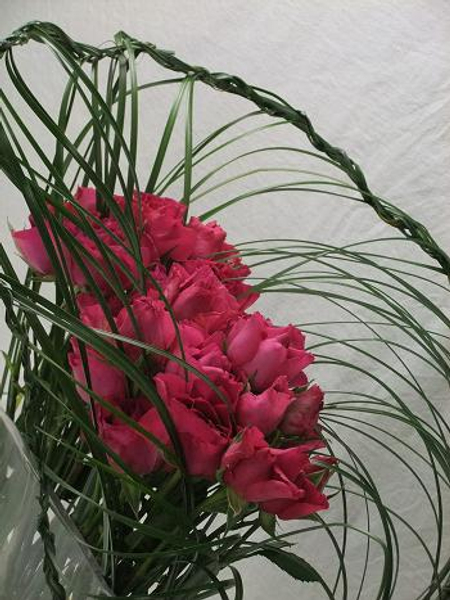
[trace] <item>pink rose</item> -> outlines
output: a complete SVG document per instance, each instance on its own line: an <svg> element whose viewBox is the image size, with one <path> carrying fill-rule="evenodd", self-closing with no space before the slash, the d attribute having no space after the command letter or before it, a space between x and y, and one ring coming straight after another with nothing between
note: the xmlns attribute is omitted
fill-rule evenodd
<svg viewBox="0 0 450 600"><path fill-rule="evenodd" d="M158 448L149 440L144 436L125 423L118 422L111 425L109 424L104 427L101 437L103 442L114 452L135 472L142 475L158 470L163 464L162 456Z"/></svg>
<svg viewBox="0 0 450 600"><path fill-rule="evenodd" d="M97 214L97 196L95 188L90 188L79 186L76 192L74 197L78 204L88 211L93 214Z"/></svg>
<svg viewBox="0 0 450 600"><path fill-rule="evenodd" d="M39 274L44 276L53 274L54 270L46 249L38 229L33 223L30 217L31 227L27 229L12 232L12 236L17 249L23 259L32 270Z"/></svg>
<svg viewBox="0 0 450 600"><path fill-rule="evenodd" d="M63 225L75 240L74 250L64 247L64 253L70 276L74 284L85 287L88 283L88 278L85 273L85 269L89 272L98 286L105 292L109 291L111 286L108 280L114 281L124 288L129 288L132 284L132 278L136 280L139 276L137 263L133 254L129 252L130 244L122 226L113 215L102 217L96 210L96 191L92 188L78 188L75 198L77 203L98 219L101 223L88 218L92 233L88 235L68 218L63 218ZM148 267L159 256L153 246L148 244L146 239L140 239L140 258L144 266ZM66 203L65 208L80 218L76 204ZM80 244L96 262L92 262L79 248ZM106 248L102 250L97 242L101 242ZM95 236L95 241L91 236Z"/></svg>
<svg viewBox="0 0 450 600"><path fill-rule="evenodd" d="M250 271L249 267L243 264L237 250L229 244L223 243L222 248L215 255L208 258L193 258L182 265L191 272L196 268L206 265L208 265L217 277L232 295L237 299L240 311L245 310L259 298L259 293L252 291L252 287L244 282L245 278L250 275Z"/></svg>
<svg viewBox="0 0 450 600"><path fill-rule="evenodd" d="M187 381L184 376L171 373L160 373L154 379L159 394L168 408L181 441L188 469L191 474L213 480L216 472L219 467L221 458L233 434L233 424L232 415L243 386L228 373L216 367L205 367L201 370L206 374L219 392L221 397L204 381L198 377L189 377Z"/></svg>
<svg viewBox="0 0 450 600"><path fill-rule="evenodd" d="M134 218L138 225L142 219L143 233L143 240L155 248L158 256L167 256L174 260L185 260L191 254L194 242L195 233L183 223L186 210L186 206L172 199L160 197L146 193L140 193L140 209L138 196L135 191L133 201ZM115 196L120 206L126 206L123 197Z"/></svg>
<svg viewBox="0 0 450 600"><path fill-rule="evenodd" d="M97 193L95 189L78 186L77 190L74 195L72 201L64 201L64 207L65 211L69 212L80 220L82 214L90 221L91 225L95 227L97 226L91 218L84 213L89 213L97 218L101 218L100 214L97 210ZM79 228L70 219L64 218L63 221L65 227L72 231ZM85 210L79 210L80 207Z"/></svg>
<svg viewBox="0 0 450 600"><path fill-rule="evenodd" d="M268 446L262 433L255 427L243 430L240 439L232 444L223 456L221 464L224 483L235 491L240 497L249 502L258 504L263 511L277 515L282 519L294 519L304 517L321 510L328 508L328 499L313 483L309 477L316 471L307 454L319 445L308 444L286 449L275 449Z"/></svg>
<svg viewBox="0 0 450 600"><path fill-rule="evenodd" d="M227 339L227 353L233 364L239 367L249 362L257 354L260 344L266 338L267 322L259 312L254 314L244 316L238 319L231 329Z"/></svg>
<svg viewBox="0 0 450 600"><path fill-rule="evenodd" d="M106 409L97 406L97 420L99 427L99 433L103 442L114 452L135 472L142 475L152 472L161 468L164 464L163 457L158 447L142 434ZM115 404L126 414L140 424L140 420L145 416L145 423L155 422L154 430L158 431L159 418L156 409L152 408L147 398L141 397L134 399L127 399ZM161 425L159 432L165 431ZM112 459L111 464L116 464Z"/></svg>
<svg viewBox="0 0 450 600"><path fill-rule="evenodd" d="M119 313L116 319L117 329L121 335L137 340L164 350L168 350L175 340L175 327L170 313L166 310L165 305L161 300L154 300L150 294L149 296L136 296L133 300L129 308L123 308ZM125 344L125 349L134 360L142 353L140 348L131 344ZM159 363L165 361L164 357L159 357L154 353L151 358ZM137 332L130 315L130 309L138 328Z"/></svg>
<svg viewBox="0 0 450 600"><path fill-rule="evenodd" d="M323 407L323 399L324 395L319 386L315 384L307 390L295 395L295 399L288 406L280 425L280 430L286 434L310 438L317 437L316 431L320 411Z"/></svg>
<svg viewBox="0 0 450 600"><path fill-rule="evenodd" d="M242 394L239 399L237 409L237 418L238 424L242 427L255 426L263 433L267 435L274 431L282 421L289 406L293 402L295 398L294 394L290 390L285 376L281 376L276 379L272 385L260 394L256 394L249 392Z"/></svg>
<svg viewBox="0 0 450 600"><path fill-rule="evenodd" d="M111 328L104 311L101 305L97 303L91 304L84 304L80 311L80 318L84 324L94 329L105 331L111 331ZM77 306L80 306L79 301Z"/></svg>
<svg viewBox="0 0 450 600"><path fill-rule="evenodd" d="M194 322L185 321L178 324L179 332L183 347L185 351L203 346L206 341L210 336L204 329ZM177 340L174 351L177 355L181 356L181 351Z"/></svg>
<svg viewBox="0 0 450 600"><path fill-rule="evenodd" d="M220 368L212 366L205 366L200 370L209 380L215 388L198 376L191 376L186 380L185 374L161 373L154 378L158 392L164 401L174 398L198 414L205 420L219 429L228 437L232 436L233 431L233 418L238 399L242 391L242 384L235 379L231 374Z"/></svg>
<svg viewBox="0 0 450 600"><path fill-rule="evenodd" d="M85 273L86 269L103 292L111 292L111 283L126 289L131 287L134 280L138 280L138 267L135 258L109 234L98 226L94 228L95 234L108 249L109 253L107 257L103 255L96 242L73 225L66 221L69 230L78 244L74 246L74 252L65 247L64 253L70 277L74 284L81 287L88 286L89 280ZM142 259L144 266L148 266L153 258L150 249L144 244L141 248ZM117 229L115 221L109 219L104 219L105 226ZM89 259L79 248L80 243L93 260ZM115 261L110 255L116 256ZM75 259L75 251L77 255L77 259Z"/></svg>
<svg viewBox="0 0 450 600"><path fill-rule="evenodd" d="M211 386L198 375L177 362L168 360L165 370L165 374L158 375L159 384L170 388L161 392L164 398L173 395L188 406L200 411L203 416L231 435L232 423L236 405L243 386L233 375L229 373L230 363L223 350L224 335L221 331L210 335L194 324L184 321L179 328L186 362L209 379L212 384L219 390L223 398L221 398ZM182 357L181 350L177 342L172 352L178 357ZM171 374L177 377L171 378Z"/></svg>
<svg viewBox="0 0 450 600"><path fill-rule="evenodd" d="M90 347L86 346L87 360L87 364L89 372L90 384L88 384L86 374L81 356L78 340L72 339L72 349L68 356L68 362L75 380L82 384L87 386L96 394L106 400L121 398L125 397L127 388L125 375L118 369L109 364L104 358ZM83 389L78 387L77 391L85 401L89 401L89 394Z"/></svg>
<svg viewBox="0 0 450 600"><path fill-rule="evenodd" d="M156 261L150 265L149 270L148 282L150 286L146 293L150 294L154 294L155 299L160 299L160 294L159 289L163 289L167 282L168 278L167 271L164 265L160 261Z"/></svg>
<svg viewBox="0 0 450 600"><path fill-rule="evenodd" d="M108 400L117 400L126 396L127 386L125 375L117 368L109 364L105 358L88 345L85 346L90 383L88 381L81 354L79 341L74 336L71 340L71 350L68 355L68 361L75 379L82 384L87 386L97 395ZM91 328L106 331L112 331L101 305L97 303L93 297L87 294L80 294L77 299L80 310L80 320L87 326ZM82 388L78 388L78 393L86 402L89 398L89 394ZM111 338L109 342L115 346L115 341Z"/></svg>
<svg viewBox="0 0 450 600"><path fill-rule="evenodd" d="M259 313L255 313L249 316L243 316L234 324L227 338L227 354L236 370L248 378L254 390L261 391L270 387L278 376L285 375L290 386L304 386L307 382L307 378L302 370L314 361L314 356L304 350L304 338L300 331L291 325L284 327L275 327Z"/></svg>
<svg viewBox="0 0 450 600"><path fill-rule="evenodd" d="M182 260L187 258L191 253L195 237L195 233L184 224L185 206L178 202L169 198L162 198L151 194L134 192L131 204L132 215L137 228L141 233L140 244L152 258L153 260L166 255L175 260ZM100 216L96 209L96 190L92 188L79 188L75 197L79 204L98 217ZM126 239L122 227L111 212L110 217L102 218L102 222L123 240ZM123 196L113 195L118 207L123 212L128 210L127 202ZM93 222L93 227L104 231L99 225Z"/></svg>
<svg viewBox="0 0 450 600"><path fill-rule="evenodd" d="M207 263L202 266L193 266L188 262L182 265L176 263L172 265L165 288L164 293L171 304L174 313L179 321L186 320L193 321L209 332L224 328L239 312L239 306L236 300L216 276Z"/></svg>
<svg viewBox="0 0 450 600"><path fill-rule="evenodd" d="M216 367L222 370L230 371L230 362L223 350L224 336L223 332L216 332L213 334L208 334L199 326L189 321L185 321L179 325L179 331L183 352L177 339L171 352L178 357L182 359L184 353L185 361L200 371L207 367ZM185 369L183 365L169 360L165 371L185 376ZM192 377L194 376L191 372L188 376Z"/></svg>
<svg viewBox="0 0 450 600"><path fill-rule="evenodd" d="M99 323L99 319L92 317L92 311L101 313L102 315L101 319L103 323L104 316L104 312L97 298L94 294L82 292L75 297L80 314L90 314L89 321L90 326L101 329L106 329L106 327L102 327ZM113 295L104 299L113 317L117 315L124 306L118 297ZM85 319L81 319L86 323ZM95 320L95 324L93 324Z"/></svg>
<svg viewBox="0 0 450 600"><path fill-rule="evenodd" d="M191 217L188 225L191 230L195 233L193 246L192 248L191 257L200 258L210 257L222 250L226 236L226 232L214 221L207 223L203 223L196 217Z"/></svg>
<svg viewBox="0 0 450 600"><path fill-rule="evenodd" d="M239 398L237 410L237 420L239 425L243 427L254 426L267 435L277 429L288 435L293 435L309 439L317 437L317 427L320 411L323 407L323 392L317 384L307 390L297 394L290 390L288 384L286 375L276 379L272 386L260 394L249 392L245 393Z"/></svg>
<svg viewBox="0 0 450 600"><path fill-rule="evenodd" d="M253 291L251 286L243 282L251 273L250 269L247 265L243 264L239 253L235 247L229 244L223 243L222 252L215 257L214 271L227 288L231 294L235 296L239 303L241 311L245 310L254 303L258 299L260 294Z"/></svg>
<svg viewBox="0 0 450 600"><path fill-rule="evenodd" d="M213 480L220 463L221 458L229 441L224 434L201 416L200 412L186 405L175 397L166 394L171 391L159 377L156 378L158 391L163 398L173 422L182 447L187 468L190 475ZM163 443L171 449L171 445L167 431L163 428L160 418L155 415L154 409L150 409L139 421L142 426L157 437ZM182 384L183 379L178 383Z"/></svg>
<svg viewBox="0 0 450 600"><path fill-rule="evenodd" d="M214 367L224 371L230 371L231 365L229 360L224 351L224 334L220 331L216 331L216 332L207 337L203 342L196 347L191 346L188 351L191 360L196 366L200 370L210 367Z"/></svg>

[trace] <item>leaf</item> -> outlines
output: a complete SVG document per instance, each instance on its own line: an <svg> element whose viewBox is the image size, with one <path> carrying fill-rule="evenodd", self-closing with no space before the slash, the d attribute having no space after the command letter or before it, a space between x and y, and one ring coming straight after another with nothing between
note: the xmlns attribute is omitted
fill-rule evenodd
<svg viewBox="0 0 450 600"><path fill-rule="evenodd" d="M227 488L227 497L229 506L232 510L235 515L239 515L242 511L245 506L248 503L231 488Z"/></svg>
<svg viewBox="0 0 450 600"><path fill-rule="evenodd" d="M275 515L265 512L261 510L259 514L260 521L261 527L272 537L276 536L275 535L276 523L276 519Z"/></svg>
<svg viewBox="0 0 450 600"><path fill-rule="evenodd" d="M243 583L242 578L239 572L235 567L231 566L229 567L232 572L234 578L235 584L235 599L233 600L243 600L244 596L244 587Z"/></svg>
<svg viewBox="0 0 450 600"><path fill-rule="evenodd" d="M138 486L136 486L132 480L123 480L122 483L122 488L124 495L134 514L137 519L139 518L139 510L141 499L141 491Z"/></svg>
<svg viewBox="0 0 450 600"><path fill-rule="evenodd" d="M168 147L179 111L181 102L185 93L187 86L190 80L186 79L181 83L177 97L171 108L158 150L154 162L149 178L145 191L149 193L153 193Z"/></svg>
<svg viewBox="0 0 450 600"><path fill-rule="evenodd" d="M334 600L335 596L321 576L312 565L302 558L290 552L274 547L267 547L255 553L265 557L293 578L299 581L310 583L316 582L321 584L322 587L330 600Z"/></svg>
<svg viewBox="0 0 450 600"><path fill-rule="evenodd" d="M290 552L284 550L272 548L267 548L258 552L258 553L266 558L292 577L297 580L304 582L323 582L322 578L318 572L305 560Z"/></svg>
<svg viewBox="0 0 450 600"><path fill-rule="evenodd" d="M215 513L219 512L226 513L227 511L229 502L227 490L225 488L221 488L209 496L202 502L198 508L198 512L208 512Z"/></svg>

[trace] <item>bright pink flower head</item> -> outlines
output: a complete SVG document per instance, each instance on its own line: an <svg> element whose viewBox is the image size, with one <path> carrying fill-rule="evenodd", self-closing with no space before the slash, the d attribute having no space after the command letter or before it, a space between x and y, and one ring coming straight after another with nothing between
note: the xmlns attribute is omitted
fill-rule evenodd
<svg viewBox="0 0 450 600"><path fill-rule="evenodd" d="M248 377L253 389L257 391L263 391L272 385L276 378L282 375L286 375L290 387L297 386L302 386L307 383L307 379L303 371L314 359L313 355L304 349L304 338L300 331L291 325L284 327L275 327L258 312L249 316L244 316L237 320L230 332L227 339L227 353L235 369Z"/></svg>
<svg viewBox="0 0 450 600"><path fill-rule="evenodd" d="M290 404L294 401L295 397L293 393L289 388L286 376L279 376L271 386L259 394L248 392L241 395L238 402L237 415L238 424L242 427L256 426L263 433L267 435L276 430L283 419Z"/></svg>
<svg viewBox="0 0 450 600"><path fill-rule="evenodd" d="M97 297L93 294L83 292L78 294L76 298L78 308L81 314L87 315L82 319L85 324L88 324L92 327L100 329L107 329L99 324L99 320L103 321L105 318L103 309L99 302ZM107 296L104 300L112 316L116 316L123 307L123 304L117 296ZM94 313L101 313L101 317L92 317Z"/></svg>
<svg viewBox="0 0 450 600"><path fill-rule="evenodd" d="M90 274L96 285L105 293L110 293L113 286L128 290L138 279L139 273L137 261L122 240L121 244L107 232L99 228L96 229L95 234L100 242L107 247L100 250L99 243L72 225L71 232L75 241L74 250L64 247L64 254L70 277L74 284L81 287L89 286L90 281L86 271ZM142 244L141 249L141 256L144 266L149 266L153 258L147 244ZM116 228L116 223L110 219L106 219L104 224ZM88 254L90 259L85 252L81 249L81 245Z"/></svg>
<svg viewBox="0 0 450 600"><path fill-rule="evenodd" d="M215 257L214 271L230 292L233 295L237 298L242 311L247 309L258 299L260 294L253 291L251 286L243 282L251 273L250 268L242 262L240 255L236 248L230 244L224 243L220 254Z"/></svg>
<svg viewBox="0 0 450 600"><path fill-rule="evenodd" d="M142 224L143 232L143 240L149 247L153 247L158 257L169 257L174 260L185 260L191 255L195 236L194 232L184 224L184 217L187 207L172 199L159 197L149 193L140 193L140 199L135 192L133 200L134 219L138 225ZM123 208L126 201L120 196L116 196L119 205Z"/></svg>
<svg viewBox="0 0 450 600"><path fill-rule="evenodd" d="M208 378L208 382L198 376L190 376L187 380L184 375L167 372L158 374L155 379L158 392L165 402L171 398L175 398L197 413L206 421L211 423L228 437L232 436L233 418L239 396L242 391L242 384L235 379L228 371L215 367L203 367L200 372Z"/></svg>
<svg viewBox="0 0 450 600"><path fill-rule="evenodd" d="M209 334L199 325L190 321L185 321L178 324L179 332L183 348L185 352L192 352L193 350L204 346L206 340L210 338ZM181 357L181 349L177 339L175 347L174 353Z"/></svg>
<svg viewBox="0 0 450 600"><path fill-rule="evenodd" d="M136 473L144 475L162 468L164 464L163 456L160 450L151 440L115 415L112 412L98 406L96 411L100 437L105 444L114 452ZM145 414L145 423L154 422L153 430L160 435L155 437L164 437L160 434L163 430L156 410L145 397L128 398L112 403L139 424ZM117 466L114 460L109 460L113 465Z"/></svg>
<svg viewBox="0 0 450 600"><path fill-rule="evenodd" d="M316 431L320 412L323 407L323 400L324 394L318 385L315 384L307 390L295 395L294 399L288 406L280 425L280 430L286 434L309 438L317 437Z"/></svg>
<svg viewBox="0 0 450 600"><path fill-rule="evenodd" d="M279 376L271 386L259 394L248 392L241 395L238 402L237 415L238 424L242 427L255 426L262 432L267 435L278 429L285 434L310 439L317 438L318 421L320 412L323 406L323 392L317 384L307 390L300 393L295 393L289 389L287 376Z"/></svg>
<svg viewBox="0 0 450 600"><path fill-rule="evenodd" d="M76 192L74 197L77 203L82 207L89 212L93 214L97 214L97 196L95 188L90 188L79 186Z"/></svg>
<svg viewBox="0 0 450 600"><path fill-rule="evenodd" d="M313 448L311 444L285 449L276 449L269 447L260 431L254 427L242 431L240 439L231 445L222 458L223 482L235 491L240 497L249 502L258 504L263 511L277 515L282 519L294 519L304 517L321 510L328 508L328 501L325 495L314 485L309 476L314 470L308 455Z"/></svg>
<svg viewBox="0 0 450 600"><path fill-rule="evenodd" d="M123 308L119 313L116 319L117 329L122 336L128 337L156 347L163 350L168 350L174 342L175 338L175 328L172 317L161 300L156 300L150 295L148 296L136 296L133 300L129 308ZM131 344L125 344L125 348L130 356L135 359L142 353L140 348ZM154 354L153 359L164 363L164 358L158 357Z"/></svg>
<svg viewBox="0 0 450 600"><path fill-rule="evenodd" d="M176 380L176 376L164 376L159 376L156 380L158 392L163 399L172 420L182 447L185 461L189 473L193 476L202 477L213 481L229 439L223 434L221 430L205 419L200 411L184 403L185 395L183 388L183 379ZM165 445L172 448L168 433L162 425L161 421L153 412L149 412L140 419L140 424L159 439Z"/></svg>
<svg viewBox="0 0 450 600"><path fill-rule="evenodd" d="M77 340L72 340L72 349L68 356L68 362L75 380L91 389L97 395L106 400L120 399L126 396L126 378L122 371L111 365L100 355L89 346L86 347L87 359L87 364L90 382L88 385L88 380ZM78 394L87 402L90 395L83 389L78 386Z"/></svg>
<svg viewBox="0 0 450 600"><path fill-rule="evenodd" d="M226 236L226 232L214 221L207 223L203 223L196 217L191 217L188 227L195 233L191 256L193 258L205 258L207 257L214 258L213 255L220 252L223 248Z"/></svg>
<svg viewBox="0 0 450 600"><path fill-rule="evenodd" d="M215 367L226 371L230 371L230 362L224 351L224 336L223 332L218 331L213 334L208 334L205 330L195 323L186 321L179 324L179 332L181 344L176 340L172 351L178 358L182 359L184 354L185 361L200 371L208 367ZM169 361L166 367L166 372L170 372L185 376L185 367L181 364L174 361ZM193 373L189 373L189 377L194 377Z"/></svg>
<svg viewBox="0 0 450 600"><path fill-rule="evenodd" d="M46 276L54 273L53 267L42 239L37 227L32 224L30 228L12 232L12 236L17 249L23 259L32 270L40 275Z"/></svg>
<svg viewBox="0 0 450 600"><path fill-rule="evenodd" d="M142 475L155 471L162 467L163 463L162 455L157 447L151 441L128 425L124 423L117 423L105 426L101 437L103 442L114 452L136 473Z"/></svg>
<svg viewBox="0 0 450 600"><path fill-rule="evenodd" d="M90 346L85 346L87 361L86 370L79 342L76 338L71 338L71 350L68 355L68 361L75 379L80 383L87 386L96 394L106 400L119 400L126 396L127 392L126 378L123 372L113 366L102 356ZM112 331L101 306L88 295L83 294L79 296L80 318L83 324L94 329L105 331ZM86 402L89 398L89 394L79 386L78 393ZM110 343L114 345L114 341L111 337Z"/></svg>
<svg viewBox="0 0 450 600"><path fill-rule="evenodd" d="M174 313L179 321L188 320L196 323L209 332L224 328L239 312L239 306L236 300L219 280L207 263L201 266L194 265L194 269L189 262L184 265L174 263L170 270L164 293L171 304Z"/></svg>

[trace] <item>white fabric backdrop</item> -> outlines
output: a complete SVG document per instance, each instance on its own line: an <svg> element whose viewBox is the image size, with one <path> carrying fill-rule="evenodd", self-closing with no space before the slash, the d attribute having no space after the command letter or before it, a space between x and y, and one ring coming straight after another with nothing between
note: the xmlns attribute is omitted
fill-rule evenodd
<svg viewBox="0 0 450 600"><path fill-rule="evenodd" d="M170 0L77 0L19 0L12 2L0 0L0 38L27 21L34 19L53 21L63 27L72 37L97 45L121 29L140 39L152 41L161 47L172 49L188 62L239 75L249 82L274 90L295 106L305 110L317 128L327 139L345 149L363 168L374 191L401 207L426 225L445 250L450 253L450 205L448 198L450 187L448 124L450 120L450 4L445 0L403 0L399 2L372 0L338 0L334 2L298 0L227 0L176 1ZM285 600L301 597L310 600L322 597L312 586L298 586L265 564L254 562L244 568L249 600L263 600L276 597ZM275 233L286 236L297 233L298 223L290 223L285 213L268 201L256 207L248 206L247 218L226 220L233 240L249 239ZM18 228L24 225L26 216L24 204L3 178L0 182L2 239L13 254L8 238L6 218ZM51 72L42 67L34 72L34 83L50 103L59 90ZM302 237L313 237L329 225L327 215L319 211L313 218L301 219ZM328 234L352 233L356 226L353 216L344 213ZM409 600L421 580L411 574L411 587L404 586L397 600ZM378 225L374 219L368 219L364 238L376 236ZM166 107L151 106L155 121L162 118ZM3 327L1 345L5 349L8 335ZM280 306L272 305L273 313L279 314ZM315 564L321 565L320 549Z"/></svg>

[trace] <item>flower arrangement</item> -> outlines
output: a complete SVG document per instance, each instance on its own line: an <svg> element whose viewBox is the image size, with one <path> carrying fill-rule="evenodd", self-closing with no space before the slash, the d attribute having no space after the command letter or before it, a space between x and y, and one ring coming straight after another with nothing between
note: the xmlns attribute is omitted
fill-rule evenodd
<svg viewBox="0 0 450 600"><path fill-rule="evenodd" d="M445 556L446 494L450 485L449 429L440 407L409 363L414 356L435 381L450 382L450 357L439 328L450 323L432 293L447 289L450 259L421 224L370 191L360 168L343 152L318 135L308 118L276 95L247 84L239 78L188 65L169 53L119 32L113 45L96 48L74 41L54 24L29 23L0 44L0 51L12 87L34 118L21 117L10 95L2 91L0 165L9 180L29 205L29 226L11 230L15 248L29 268L22 279L3 245L0 250L0 293L12 338L2 384L6 413L0 425L1 463L7 492L0 541L13 558L18 534L23 572L0 566L0 591L26 598L122 598L243 599L245 584L236 564L250 557L262 558L300 582L315 586L329 599L393 598L404 590L410 598L412 574L401 569L401 559L417 544L427 571L416 586L421 598L446 598L449 564ZM323 194L367 208L402 236L342 244L279 237L231 244L224 229L211 217L245 199L270 193ZM23 78L15 58L19 46L35 40L52 49L67 78L57 115L50 115ZM172 86L178 86L144 187L138 163L138 118L142 93ZM258 109L237 117L195 141L194 88L201 83L253 102ZM274 323L258 305L269 292L326 303L321 319ZM304 132L314 151L280 141L279 145L246 147L208 167L208 161L274 126L289 125ZM431 541L401 512L412 491L434 527ZM138 58L148 57L180 76L138 83ZM17 525L16 497L24 487L21 476L33 490L26 533ZM287 174L306 177L226 192L253 175ZM392 463L392 480L409 481L410 488L397 486L393 500L377 478L380 461ZM316 161L347 176L347 180L298 166L299 159ZM257 160L281 152L293 166L257 165ZM53 140L52 155L42 149L33 118ZM321 565L310 553L325 541L331 550L330 560ZM268 116L279 121L238 131L252 119ZM167 168L171 147L184 149L178 162ZM229 175L228 170L250 158L250 170ZM184 106L185 116L181 141L176 139L176 125ZM289 541L296 535L308 541L299 551ZM202 214L193 203L212 197ZM207 187L224 170L227 178ZM74 113L86 121L73 127ZM410 259L413 245L421 259Z"/></svg>
<svg viewBox="0 0 450 600"><path fill-rule="evenodd" d="M304 336L295 326L277 327L259 313L245 312L259 296L243 281L250 271L242 262L235 247L225 242L226 233L215 221L203 223L194 216L186 223L186 207L174 200L143 193L133 195L131 213L142 259L142 283L138 285L139 274L123 227L127 205L124 197L114 196L115 207L101 214L95 188L79 188L73 201L60 208L72 216L82 211L96 235L94 240L66 216L59 223L88 255L79 263L66 246L59 248L72 284L78 292L75 297L81 322L89 327L121 336L110 341L117 346L120 339L124 352L152 382L174 426L188 475L214 484L220 479L229 491L235 509L249 501L265 512L286 519L303 517L328 507L328 501L322 490L328 478L332 457L310 458L310 454L325 446L316 428L324 394L317 385L309 386L304 370L315 358L304 348ZM134 472L143 475L160 471L171 472L178 466L170 433L156 407L141 393L134 394L124 373L91 347L81 348L78 339L72 336L68 360L74 379L80 384L79 395L89 403L88 387L93 392L92 415L100 439ZM30 229L12 232L18 250L33 271L42 276L55 276L54 267L32 217ZM149 437L127 424L110 410L110 405L137 423ZM98 249L97 238L108 248L108 255L116 257L114 264ZM129 340L136 340L152 350L133 345ZM92 288L102 292L101 304ZM170 361L170 353L180 361Z"/></svg>

